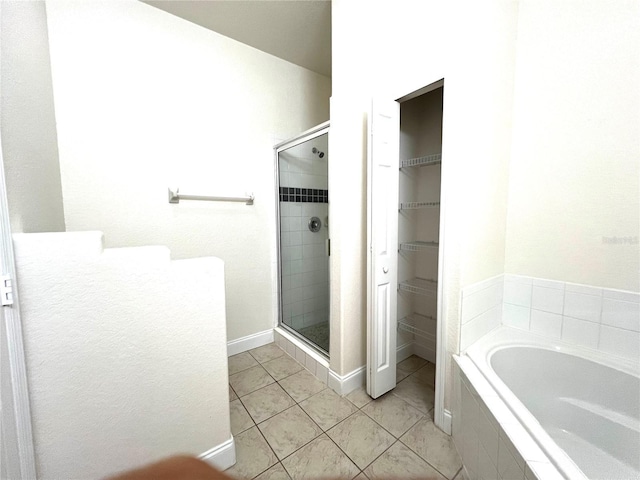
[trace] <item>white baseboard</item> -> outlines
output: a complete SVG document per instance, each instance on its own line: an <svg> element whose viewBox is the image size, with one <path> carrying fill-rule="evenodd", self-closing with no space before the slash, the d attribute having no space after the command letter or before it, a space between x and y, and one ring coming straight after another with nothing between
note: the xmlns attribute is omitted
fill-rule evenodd
<svg viewBox="0 0 640 480"><path fill-rule="evenodd" d="M366 366L363 366L343 376L341 376L332 370L329 370L328 386L341 395L345 395L366 384ZM426 359L433 362L435 361L435 353L426 348L419 348L419 354L416 350L417 345L413 342L402 345L397 348L397 363L409 358L413 354L426 355Z"/></svg>
<svg viewBox="0 0 640 480"><path fill-rule="evenodd" d="M408 358L414 353L413 348L413 342L410 342L405 344L398 347L397 348L396 360L398 364L399 363L404 360Z"/></svg>
<svg viewBox="0 0 640 480"><path fill-rule="evenodd" d="M449 435L452 435L452 413L448 410L444 409L442 417L442 425L438 425L443 431Z"/></svg>
<svg viewBox="0 0 640 480"><path fill-rule="evenodd" d="M415 343L413 343L413 353L418 356L432 363L436 364L436 353L433 348Z"/></svg>
<svg viewBox="0 0 640 480"><path fill-rule="evenodd" d="M365 385L366 379L365 375L366 373L366 366L362 366L343 376L341 376L332 370L329 371L328 386L334 390L337 393L341 395L345 395L355 390L360 387Z"/></svg>
<svg viewBox="0 0 640 480"><path fill-rule="evenodd" d="M229 440L203 453L198 457L201 459L220 470L225 470L236 464L236 451L233 435Z"/></svg>
<svg viewBox="0 0 640 480"><path fill-rule="evenodd" d="M227 352L228 356L231 356L274 342L274 333L273 328L234 340L227 342Z"/></svg>

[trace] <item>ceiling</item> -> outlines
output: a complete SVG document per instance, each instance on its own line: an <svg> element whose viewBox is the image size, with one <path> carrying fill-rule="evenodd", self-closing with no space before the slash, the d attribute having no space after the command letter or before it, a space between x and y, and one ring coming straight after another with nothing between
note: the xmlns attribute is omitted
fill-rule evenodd
<svg viewBox="0 0 640 480"><path fill-rule="evenodd" d="M211 30L313 71L326 76L331 77L331 0L160 0L141 0L146 3Z"/></svg>

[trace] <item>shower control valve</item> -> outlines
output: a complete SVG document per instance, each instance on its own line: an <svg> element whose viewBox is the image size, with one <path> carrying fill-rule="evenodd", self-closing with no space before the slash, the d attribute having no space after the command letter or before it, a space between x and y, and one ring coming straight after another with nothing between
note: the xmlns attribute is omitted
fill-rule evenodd
<svg viewBox="0 0 640 480"><path fill-rule="evenodd" d="M310 231L315 233L319 231L321 228L322 224L321 220L317 217L314 216L309 219L308 223L308 227Z"/></svg>

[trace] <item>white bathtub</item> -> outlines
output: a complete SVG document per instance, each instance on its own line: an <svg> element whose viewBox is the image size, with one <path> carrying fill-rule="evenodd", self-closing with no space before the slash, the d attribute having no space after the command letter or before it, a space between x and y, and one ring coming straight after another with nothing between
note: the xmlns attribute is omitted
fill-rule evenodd
<svg viewBox="0 0 640 480"><path fill-rule="evenodd" d="M640 479L640 366L635 362L610 356L592 350L561 343L528 332L502 326L470 347L466 353L491 386L561 475L568 479Z"/></svg>

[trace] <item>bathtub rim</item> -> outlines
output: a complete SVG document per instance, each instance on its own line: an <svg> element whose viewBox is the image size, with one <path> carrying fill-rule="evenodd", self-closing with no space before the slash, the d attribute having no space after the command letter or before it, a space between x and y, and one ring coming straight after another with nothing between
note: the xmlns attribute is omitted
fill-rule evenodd
<svg viewBox="0 0 640 480"><path fill-rule="evenodd" d="M561 340L524 330L503 325L489 333L467 348L465 352L475 363L484 362L488 368L492 370L490 363L491 356L499 350L512 347L533 347L574 356L614 369L640 379L640 365L637 361L586 347L565 342Z"/></svg>
<svg viewBox="0 0 640 480"><path fill-rule="evenodd" d="M535 417L500 378L491 365L491 356L498 351L508 348L515 348L519 347L543 349L574 356L606 366L638 378L640 378L640 366L630 360L580 346L566 343L556 339L511 327L501 326L483 337L466 349L463 356L467 357L508 409L546 457L550 463L554 465L560 474L568 479L581 479L588 480L588 478L565 451L550 437Z"/></svg>

